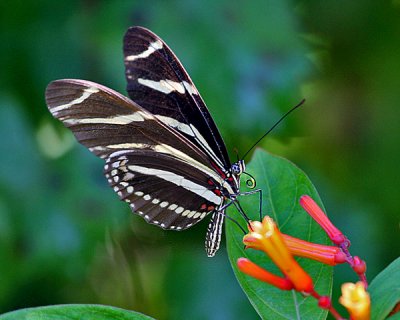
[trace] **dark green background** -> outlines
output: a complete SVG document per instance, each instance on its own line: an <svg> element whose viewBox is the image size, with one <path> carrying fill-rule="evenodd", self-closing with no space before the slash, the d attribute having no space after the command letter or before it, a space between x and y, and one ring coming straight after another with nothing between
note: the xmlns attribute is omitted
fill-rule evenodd
<svg viewBox="0 0 400 320"><path fill-rule="evenodd" d="M213 260L205 256L203 246L206 222L182 233L165 232L130 214L127 205L120 203L102 175L102 162L73 140L72 136L48 113L44 100L44 89L52 79L77 78L95 81L124 93L125 84L122 54L122 36L130 25L142 25L156 32L169 44L185 65L214 116L233 159L235 146L241 154L286 111L304 97L308 100L304 107L291 116L262 143L262 147L293 161L307 173L315 184L332 219L352 240L352 252L367 260L369 279L373 277L399 254L400 116L400 1L337 1L250 1L242 5L229 1L2 1L0 7L0 312L31 306L65 303L100 303L141 311L159 319L252 319L257 317L235 280L223 248ZM335 274L335 284L356 279L347 267L338 267Z"/></svg>

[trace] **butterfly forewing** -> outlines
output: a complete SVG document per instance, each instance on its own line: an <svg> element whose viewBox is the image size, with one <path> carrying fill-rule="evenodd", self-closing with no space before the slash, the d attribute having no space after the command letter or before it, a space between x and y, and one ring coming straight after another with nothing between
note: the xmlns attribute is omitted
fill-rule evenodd
<svg viewBox="0 0 400 320"><path fill-rule="evenodd" d="M178 59L165 43L156 35L147 29L140 27L130 27L125 35L124 40L124 50L126 73L126 77L128 84L127 88L130 98L149 111L166 124L178 130L205 152L211 160L225 173L230 167L230 163L224 143L212 118L200 95L189 76Z"/></svg>
<svg viewBox="0 0 400 320"><path fill-rule="evenodd" d="M153 115L113 90L92 82L81 80L66 79L51 82L46 91L46 99L49 109L54 116L62 121L74 134L78 141L98 156L106 159L105 174L110 184L121 198L130 204L132 211L141 215L149 222L165 228L180 230L189 227L200 220L222 202L221 198L211 191L210 178L222 183L220 176L209 166L207 157L194 145L184 137L159 121Z"/></svg>
<svg viewBox="0 0 400 320"><path fill-rule="evenodd" d="M151 114L127 98L115 91L96 83L84 80L66 79L54 81L47 86L46 93L46 101L52 115L62 121L64 125L72 130L78 141L99 157L105 158L114 152L120 150L143 149L158 149L176 155L184 155L190 161L208 166L209 161L204 153L177 132L172 130L157 119Z"/></svg>

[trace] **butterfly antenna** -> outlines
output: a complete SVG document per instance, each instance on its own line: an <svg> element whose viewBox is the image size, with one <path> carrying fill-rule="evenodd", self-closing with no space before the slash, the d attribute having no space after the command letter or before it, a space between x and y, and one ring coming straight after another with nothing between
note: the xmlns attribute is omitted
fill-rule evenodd
<svg viewBox="0 0 400 320"><path fill-rule="evenodd" d="M249 226L252 231L251 223L249 222L251 222L250 218L246 215L242 207L241 206L239 201L235 201L234 204L237 210L239 211L246 221L247 226ZM238 224L240 223L237 223L244 233L244 234L248 233Z"/></svg>
<svg viewBox="0 0 400 320"><path fill-rule="evenodd" d="M245 158L254 147L266 136L275 128L291 113L299 107L304 104L305 100L306 99L302 99L298 104L293 107L282 116L269 130L258 139L244 155L242 159L246 159Z"/></svg>
<svg viewBox="0 0 400 320"><path fill-rule="evenodd" d="M236 154L237 160L238 163L240 159L239 153L239 150L235 147L233 150L233 152Z"/></svg>
<svg viewBox="0 0 400 320"><path fill-rule="evenodd" d="M236 201L232 201L226 205L225 209L229 206L233 204L236 208L239 213L245 220L248 225L250 221L250 220L248 216L245 213L237 199ZM226 211L224 210L220 213L226 218L233 222L240 228L244 235L245 234L247 233L243 227L242 227L238 221L231 217L227 215Z"/></svg>
<svg viewBox="0 0 400 320"><path fill-rule="evenodd" d="M238 200L234 201L233 202L234 205L238 211L245 220L247 224L250 222L250 219L246 214L240 204Z"/></svg>

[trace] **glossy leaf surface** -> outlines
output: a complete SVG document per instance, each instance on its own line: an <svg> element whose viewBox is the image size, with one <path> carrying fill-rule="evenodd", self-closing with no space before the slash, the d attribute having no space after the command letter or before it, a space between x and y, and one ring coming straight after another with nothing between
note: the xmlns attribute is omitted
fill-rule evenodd
<svg viewBox="0 0 400 320"><path fill-rule="evenodd" d="M262 214L271 216L277 223L282 232L314 243L327 244L327 237L322 230L299 205L299 198L305 194L310 195L315 201L321 205L321 201L315 188L305 174L297 167L287 160L257 149L252 160L247 167L247 172L254 176L257 182L257 188L262 189L263 197ZM263 319L325 319L327 313L318 308L316 300L291 291L282 291L248 276L240 272L235 264L239 257L246 257L269 271L278 275L282 275L277 268L265 254L249 249L245 251L242 241L243 233L232 223L226 223L228 253L231 263L238 281L252 304ZM313 279L318 293L322 295L330 295L332 283L332 268L315 261L299 258L298 262L309 273ZM245 211L252 220L259 220L258 198L256 194L240 198ZM234 210L230 210L230 214L245 227L245 222Z"/></svg>

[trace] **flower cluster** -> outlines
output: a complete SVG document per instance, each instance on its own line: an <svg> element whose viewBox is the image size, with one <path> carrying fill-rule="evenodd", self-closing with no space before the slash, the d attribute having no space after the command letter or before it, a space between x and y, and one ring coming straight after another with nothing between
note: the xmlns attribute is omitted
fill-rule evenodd
<svg viewBox="0 0 400 320"><path fill-rule="evenodd" d="M293 288L298 291L306 293L311 293L313 289L312 279L300 266L296 261L286 245L283 237L275 223L270 217L266 216L263 220L263 222L256 221L250 222L249 228L250 232L244 236L243 241L247 248L250 248L264 251L281 270L285 277L292 285L289 289ZM242 261L242 272L244 266Z"/></svg>
<svg viewBox="0 0 400 320"><path fill-rule="evenodd" d="M357 284L347 283L342 286L342 296L339 302L346 307L352 319L357 320L369 319L370 309L370 299L366 291L367 283L365 275L366 265L360 258L351 256L348 250L350 242L330 221L323 211L311 197L305 195L300 198L300 203L304 210L312 216L329 236L335 246L328 246L312 243L281 233L276 224L270 217L266 216L262 221L251 221L248 226L250 232L244 236L243 241L246 247L265 252L282 272L283 276L278 276L267 271L248 259L240 257L237 262L238 268L243 272L255 278L268 283L282 290L295 290L303 294L312 296L318 300L318 305L322 308L329 310L335 319L343 319L333 307L329 297L319 295L315 290L312 278L295 260L294 256L310 258L332 266L347 262L359 276L360 280Z"/></svg>

